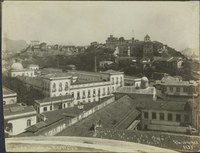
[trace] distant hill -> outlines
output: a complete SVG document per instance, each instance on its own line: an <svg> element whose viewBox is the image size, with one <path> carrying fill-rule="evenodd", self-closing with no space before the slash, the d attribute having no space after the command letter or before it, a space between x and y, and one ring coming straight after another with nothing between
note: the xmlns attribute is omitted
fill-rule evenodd
<svg viewBox="0 0 200 153"><path fill-rule="evenodd" d="M12 40L8 38L3 38L2 45L2 49L7 51L11 51L16 53L17 51L21 51L23 49L27 48L28 45L26 41L24 40Z"/></svg>
<svg viewBox="0 0 200 153"><path fill-rule="evenodd" d="M198 58L199 57L199 53L197 49L191 48L187 48L181 51L180 52L187 57L192 58Z"/></svg>

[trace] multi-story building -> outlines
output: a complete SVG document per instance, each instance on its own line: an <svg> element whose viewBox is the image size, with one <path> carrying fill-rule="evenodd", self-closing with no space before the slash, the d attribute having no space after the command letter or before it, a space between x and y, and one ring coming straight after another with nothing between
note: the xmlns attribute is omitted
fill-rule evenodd
<svg viewBox="0 0 200 153"><path fill-rule="evenodd" d="M181 97L197 97L199 94L199 84L198 86L197 82L191 80L191 81L174 80L170 81L171 80L157 80L155 84L155 87L161 90L161 92L168 96Z"/></svg>
<svg viewBox="0 0 200 153"><path fill-rule="evenodd" d="M42 86L43 92L46 96L47 97L54 97L68 95L72 95L73 99L73 103L76 105L82 103L86 103L90 102L99 101L99 99L104 97L109 96L116 90L116 88L124 85L124 76L123 72L118 72L110 70L104 72L98 73L79 71L73 71L67 73L69 74L49 74L42 77L43 79L43 84Z"/></svg>
<svg viewBox="0 0 200 153"><path fill-rule="evenodd" d="M17 93L5 87L2 88L3 94L3 105L5 105L17 103Z"/></svg>
<svg viewBox="0 0 200 153"><path fill-rule="evenodd" d="M137 107L141 110L141 128L145 130L164 131L171 132L186 133L188 129L189 125L193 125L193 119L192 110L189 103L187 101L183 102L169 101L147 101L149 102L142 101L144 102L139 102L140 104L141 105Z"/></svg>

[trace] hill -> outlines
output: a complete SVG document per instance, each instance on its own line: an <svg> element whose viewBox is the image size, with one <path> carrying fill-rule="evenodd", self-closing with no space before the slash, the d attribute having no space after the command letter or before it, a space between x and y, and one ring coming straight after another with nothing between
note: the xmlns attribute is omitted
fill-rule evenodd
<svg viewBox="0 0 200 153"><path fill-rule="evenodd" d="M197 49L191 48L185 48L184 50L180 51L182 54L189 58L198 58L199 57L199 53Z"/></svg>
<svg viewBox="0 0 200 153"><path fill-rule="evenodd" d="M3 41L2 50L11 51L14 53L18 52L16 51L21 51L23 49L27 48L28 45L26 41L24 40L14 40L7 38L3 38L3 39L2 43Z"/></svg>

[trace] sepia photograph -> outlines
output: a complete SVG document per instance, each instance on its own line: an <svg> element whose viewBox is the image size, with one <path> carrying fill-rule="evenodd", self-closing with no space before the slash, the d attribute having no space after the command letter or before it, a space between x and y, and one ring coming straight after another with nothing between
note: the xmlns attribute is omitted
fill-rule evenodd
<svg viewBox="0 0 200 153"><path fill-rule="evenodd" d="M199 21L199 1L75 1L4 1L1 6L2 18L1 48L2 82L2 125L6 152L111 152L144 153L171 153L200 152L200 82Z"/></svg>

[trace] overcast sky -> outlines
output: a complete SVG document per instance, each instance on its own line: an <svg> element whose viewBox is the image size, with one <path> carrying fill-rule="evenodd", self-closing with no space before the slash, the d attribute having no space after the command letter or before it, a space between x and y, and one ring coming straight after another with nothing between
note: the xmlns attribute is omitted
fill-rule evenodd
<svg viewBox="0 0 200 153"><path fill-rule="evenodd" d="M199 48L199 2L121 2L104 2L99 1L93 2L77 2L79 1L71 2L23 2L16 2L12 1L8 2L3 1L3 14L2 18L3 26L3 37L7 37L11 39L20 40L26 40L28 44L32 40L37 40L44 41L50 44L56 44L54 43L69 45L88 45L90 42L95 41L105 43L106 38L111 34L117 37L122 36L129 40L132 36L132 30L134 30L134 37L137 39L142 40L146 34L150 35L152 40L156 40L175 48L175 49L180 50L188 47L193 48Z"/></svg>

